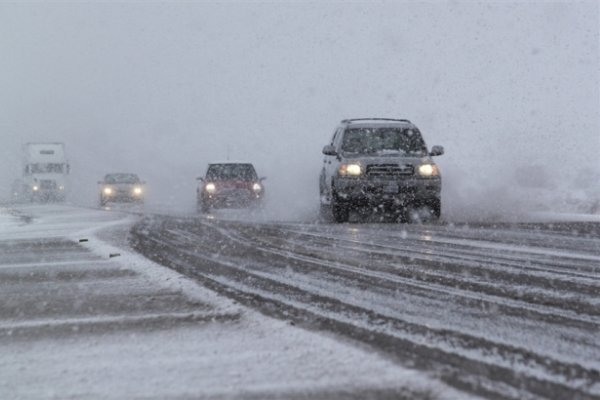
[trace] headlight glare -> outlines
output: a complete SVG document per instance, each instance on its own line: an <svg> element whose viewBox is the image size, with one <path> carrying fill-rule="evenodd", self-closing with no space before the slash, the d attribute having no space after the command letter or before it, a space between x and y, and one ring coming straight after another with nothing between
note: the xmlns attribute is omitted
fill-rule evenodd
<svg viewBox="0 0 600 400"><path fill-rule="evenodd" d="M112 188L108 187L106 187L103 189L103 193L106 195L111 195L113 192Z"/></svg>
<svg viewBox="0 0 600 400"><path fill-rule="evenodd" d="M437 176L439 173L437 166L438 165L432 164L423 164L418 167L419 176L420 175L426 177Z"/></svg>
<svg viewBox="0 0 600 400"><path fill-rule="evenodd" d="M210 194L214 193L216 191L216 187L214 183L207 183L205 186L205 191Z"/></svg>
<svg viewBox="0 0 600 400"><path fill-rule="evenodd" d="M142 188L140 187L134 187L133 191L135 195L141 195L142 193Z"/></svg>
<svg viewBox="0 0 600 400"><path fill-rule="evenodd" d="M262 190L262 186L258 183L254 183L252 187L253 191L258 193L259 192Z"/></svg>
<svg viewBox="0 0 600 400"><path fill-rule="evenodd" d="M32 188L33 191L38 191L39 189L40 188L36 185L35 184Z"/></svg>
<svg viewBox="0 0 600 400"><path fill-rule="evenodd" d="M358 176L362 174L362 169L360 164L355 163L351 163L349 164L344 164L340 165L339 170L339 174L342 176Z"/></svg>

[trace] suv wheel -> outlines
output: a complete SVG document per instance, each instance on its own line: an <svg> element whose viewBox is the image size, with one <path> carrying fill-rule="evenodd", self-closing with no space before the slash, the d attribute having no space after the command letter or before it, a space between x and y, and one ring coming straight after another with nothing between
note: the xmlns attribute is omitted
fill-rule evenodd
<svg viewBox="0 0 600 400"><path fill-rule="evenodd" d="M334 200L332 200L331 210L332 212L334 221L338 223L343 223L348 221L349 219L350 210L348 206L344 204Z"/></svg>
<svg viewBox="0 0 600 400"><path fill-rule="evenodd" d="M326 204L320 204L319 213L319 221L327 223L332 222L332 215L331 206Z"/></svg>
<svg viewBox="0 0 600 400"><path fill-rule="evenodd" d="M197 206L198 212L204 213L208 213L210 210L210 206L204 202L201 202L200 204L199 202Z"/></svg>
<svg viewBox="0 0 600 400"><path fill-rule="evenodd" d="M436 219L439 219L441 215L441 203L440 199L432 199L428 204L432 212L432 217Z"/></svg>

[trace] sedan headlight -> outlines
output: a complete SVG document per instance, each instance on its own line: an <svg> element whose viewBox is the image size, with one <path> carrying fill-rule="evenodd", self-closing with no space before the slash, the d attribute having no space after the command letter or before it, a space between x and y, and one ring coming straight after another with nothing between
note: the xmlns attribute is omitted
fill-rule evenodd
<svg viewBox="0 0 600 400"><path fill-rule="evenodd" d="M114 192L113 191L111 187L106 187L103 189L103 193L106 195L110 195Z"/></svg>
<svg viewBox="0 0 600 400"><path fill-rule="evenodd" d="M207 183L205 186L205 191L210 194L212 194L216 191L216 187L214 183Z"/></svg>
<svg viewBox="0 0 600 400"><path fill-rule="evenodd" d="M349 164L341 164L338 170L340 176L358 176L362 175L362 168L360 164L356 163L351 163Z"/></svg>
<svg viewBox="0 0 600 400"><path fill-rule="evenodd" d="M141 195L142 193L143 192L141 187L134 187L133 192L136 195Z"/></svg>
<svg viewBox="0 0 600 400"><path fill-rule="evenodd" d="M430 177L439 175L438 166L432 163L426 163L428 164L423 164L418 167L418 171L420 176L426 177Z"/></svg>

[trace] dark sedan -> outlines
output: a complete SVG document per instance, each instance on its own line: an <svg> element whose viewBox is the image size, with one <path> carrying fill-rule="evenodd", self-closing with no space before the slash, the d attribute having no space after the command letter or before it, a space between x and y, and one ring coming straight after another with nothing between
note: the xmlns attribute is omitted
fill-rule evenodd
<svg viewBox="0 0 600 400"><path fill-rule="evenodd" d="M265 192L262 181L266 178L259 178L252 163L226 162L224 163L212 163L208 165L207 171L204 177L198 178L201 182L197 191L197 202L199 211L204 212L208 212L212 207L219 208L246 208L261 205Z"/></svg>

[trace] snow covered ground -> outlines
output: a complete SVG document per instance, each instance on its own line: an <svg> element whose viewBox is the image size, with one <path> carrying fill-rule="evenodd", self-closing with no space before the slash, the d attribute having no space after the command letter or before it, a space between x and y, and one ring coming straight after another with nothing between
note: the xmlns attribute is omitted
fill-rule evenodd
<svg viewBox="0 0 600 400"><path fill-rule="evenodd" d="M227 398L358 398L435 398L470 398L423 373L401 367L392 359L336 337L308 331L261 315L213 293L175 272L147 260L127 248L127 232L136 217L123 213L53 205L0 208L0 398L22 399Z"/></svg>

